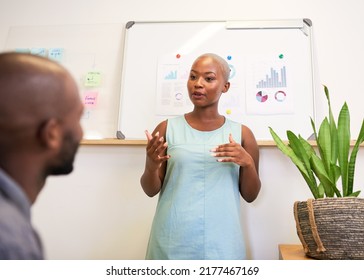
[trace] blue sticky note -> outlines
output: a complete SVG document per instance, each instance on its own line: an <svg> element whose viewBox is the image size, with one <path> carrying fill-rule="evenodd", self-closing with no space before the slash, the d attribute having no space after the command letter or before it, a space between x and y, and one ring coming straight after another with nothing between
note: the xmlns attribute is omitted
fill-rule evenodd
<svg viewBox="0 0 364 280"><path fill-rule="evenodd" d="M17 48L16 47L15 52L22 53L30 53L30 49L28 48Z"/></svg>
<svg viewBox="0 0 364 280"><path fill-rule="evenodd" d="M31 48L31 54L37 55L41 56L46 57L47 52L46 48Z"/></svg>
<svg viewBox="0 0 364 280"><path fill-rule="evenodd" d="M49 58L58 62L62 62L63 61L64 53L64 49L62 48L50 48L48 51L48 56Z"/></svg>

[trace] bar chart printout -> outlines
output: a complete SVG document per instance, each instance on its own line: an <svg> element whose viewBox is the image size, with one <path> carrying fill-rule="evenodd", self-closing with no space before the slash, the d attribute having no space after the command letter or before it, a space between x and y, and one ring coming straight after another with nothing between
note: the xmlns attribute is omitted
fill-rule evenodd
<svg viewBox="0 0 364 280"><path fill-rule="evenodd" d="M282 67L281 67L279 72L277 72L272 66L270 69L270 75L266 74L265 79L260 80L256 86L258 89L261 88L280 88L285 87L287 86L286 77L286 67L284 66Z"/></svg>
<svg viewBox="0 0 364 280"><path fill-rule="evenodd" d="M287 62L279 61L267 61L262 62L260 61L251 64L251 71L247 73L247 76L251 76L247 79L251 84L247 84L246 105L248 114L257 115L269 115L292 114L294 111L294 106L292 93L289 90L288 71Z"/></svg>

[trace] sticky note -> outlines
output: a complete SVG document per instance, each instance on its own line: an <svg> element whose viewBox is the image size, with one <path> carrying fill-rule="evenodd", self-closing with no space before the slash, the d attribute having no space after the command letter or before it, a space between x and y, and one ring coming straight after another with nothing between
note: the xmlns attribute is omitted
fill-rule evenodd
<svg viewBox="0 0 364 280"><path fill-rule="evenodd" d="M47 52L46 48L31 48L31 49L30 53L36 55L46 57L47 53Z"/></svg>
<svg viewBox="0 0 364 280"><path fill-rule="evenodd" d="M88 87L95 87L100 86L101 82L101 73L98 71L90 71L86 74L85 81L85 86Z"/></svg>
<svg viewBox="0 0 364 280"><path fill-rule="evenodd" d="M98 92L96 91L88 91L90 92L85 92L83 95L83 101L85 108L95 108L97 107L98 99Z"/></svg>
<svg viewBox="0 0 364 280"><path fill-rule="evenodd" d="M62 62L64 57L64 49L62 48L50 48L48 52L48 56L49 58L58 62Z"/></svg>
<svg viewBox="0 0 364 280"><path fill-rule="evenodd" d="M17 48L16 47L15 52L22 53L30 53L30 49L28 48Z"/></svg>

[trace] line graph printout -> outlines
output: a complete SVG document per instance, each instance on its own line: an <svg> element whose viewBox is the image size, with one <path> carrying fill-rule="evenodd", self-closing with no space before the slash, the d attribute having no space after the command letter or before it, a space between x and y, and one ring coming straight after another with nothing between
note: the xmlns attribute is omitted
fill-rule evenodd
<svg viewBox="0 0 364 280"><path fill-rule="evenodd" d="M181 115L192 110L192 104L189 98L187 88L187 82L189 77L189 73L192 61L187 55L182 57L171 54L160 57L158 61L156 97L156 115L163 116L168 116Z"/></svg>

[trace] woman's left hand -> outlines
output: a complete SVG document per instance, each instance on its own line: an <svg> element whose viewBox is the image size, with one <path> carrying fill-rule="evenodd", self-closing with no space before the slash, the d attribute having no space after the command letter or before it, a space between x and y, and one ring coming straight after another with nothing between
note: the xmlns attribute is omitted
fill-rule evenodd
<svg viewBox="0 0 364 280"><path fill-rule="evenodd" d="M218 162L233 162L239 165L240 166L244 167L248 165L254 164L253 158L251 156L242 146L242 145L236 142L233 138L231 134L229 136L229 143L224 144L220 145L210 151L213 152L212 156L216 157Z"/></svg>

